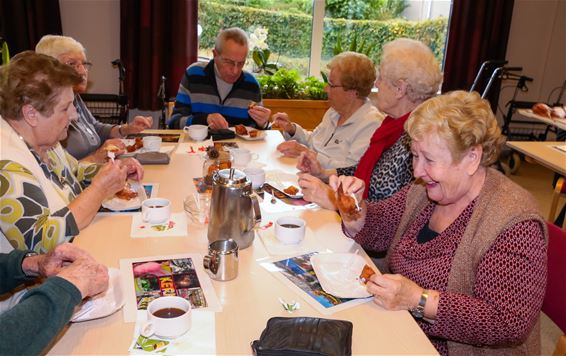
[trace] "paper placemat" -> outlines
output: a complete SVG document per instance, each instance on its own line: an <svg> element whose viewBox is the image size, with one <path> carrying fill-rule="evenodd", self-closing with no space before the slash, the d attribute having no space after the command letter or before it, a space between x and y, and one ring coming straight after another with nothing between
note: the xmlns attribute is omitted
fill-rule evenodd
<svg viewBox="0 0 566 356"><path fill-rule="evenodd" d="M183 212L179 213L173 213L167 222L159 224L151 224L143 221L141 213L132 214L132 221L130 235L133 238L162 237L187 236L187 227L186 214Z"/></svg>
<svg viewBox="0 0 566 356"><path fill-rule="evenodd" d="M182 336L172 340L164 339L154 336L147 338L140 335L139 331L145 320L141 320L136 322L132 343L129 349L131 355L149 354L172 355L212 355L216 354L215 326L215 314L212 312L196 311L192 311L192 325L190 330Z"/></svg>

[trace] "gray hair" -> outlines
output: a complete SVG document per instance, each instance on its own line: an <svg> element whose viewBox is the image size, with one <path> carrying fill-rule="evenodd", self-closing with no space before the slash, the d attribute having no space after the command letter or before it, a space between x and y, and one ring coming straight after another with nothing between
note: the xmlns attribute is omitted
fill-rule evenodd
<svg viewBox="0 0 566 356"><path fill-rule="evenodd" d="M224 45L226 41L231 40L242 46L249 47L248 42L248 37L245 31L241 29L236 27L225 29L220 32L216 39L215 45L215 49L218 53L222 53Z"/></svg>
<svg viewBox="0 0 566 356"><path fill-rule="evenodd" d="M422 102L436 95L442 82L442 74L440 70L440 65L430 48L420 41L406 38L399 38L384 45L380 65L380 76L395 86L401 80L407 82L407 95L411 101L418 103Z"/></svg>
<svg viewBox="0 0 566 356"><path fill-rule="evenodd" d="M40 54L44 54L52 57L57 58L62 55L72 52L80 52L85 53L86 51L82 44L71 37L66 36L52 35L44 35L37 44L35 48L35 52Z"/></svg>

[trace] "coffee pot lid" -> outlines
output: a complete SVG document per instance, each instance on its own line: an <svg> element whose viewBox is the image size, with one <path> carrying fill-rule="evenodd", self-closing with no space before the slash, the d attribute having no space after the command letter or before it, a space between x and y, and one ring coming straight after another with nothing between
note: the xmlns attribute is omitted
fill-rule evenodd
<svg viewBox="0 0 566 356"><path fill-rule="evenodd" d="M216 172L214 176L214 183L226 186L234 186L244 184L247 182L247 178L244 172L240 170L232 168L227 169L223 169Z"/></svg>

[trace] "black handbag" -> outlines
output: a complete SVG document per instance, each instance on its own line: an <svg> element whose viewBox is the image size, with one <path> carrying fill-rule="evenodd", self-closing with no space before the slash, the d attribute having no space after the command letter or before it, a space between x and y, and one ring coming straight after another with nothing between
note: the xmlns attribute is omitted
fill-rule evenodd
<svg viewBox="0 0 566 356"><path fill-rule="evenodd" d="M261 356L290 355L323 355L334 356L351 355L352 336L353 324L348 321L306 317L287 318L283 317L273 317L268 320L266 328L262 333L259 340L253 341L251 345L254 355Z"/></svg>

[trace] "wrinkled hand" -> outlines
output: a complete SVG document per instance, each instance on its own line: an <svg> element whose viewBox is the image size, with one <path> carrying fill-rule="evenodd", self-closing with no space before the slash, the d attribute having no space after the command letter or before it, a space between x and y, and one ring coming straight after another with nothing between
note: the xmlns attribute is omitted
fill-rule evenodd
<svg viewBox="0 0 566 356"><path fill-rule="evenodd" d="M309 149L305 146L301 144L294 140L290 140L282 143L277 146L277 150L285 156L288 157L292 157L294 158L299 156L301 152L308 151Z"/></svg>
<svg viewBox="0 0 566 356"><path fill-rule="evenodd" d="M95 295L105 291L108 287L109 278L107 269L104 265L100 264L92 259L78 258L69 265L63 268L57 275L57 276L65 279L77 287L81 293L83 298Z"/></svg>
<svg viewBox="0 0 566 356"><path fill-rule="evenodd" d="M366 286L369 293L374 294L374 302L388 310L408 310L414 308L418 303L423 289L410 279L398 274L385 274L383 275L376 273L370 279Z"/></svg>
<svg viewBox="0 0 566 356"><path fill-rule="evenodd" d="M207 116L207 122L210 129L225 129L229 127L229 125L225 118L220 114L218 113L212 113Z"/></svg>
<svg viewBox="0 0 566 356"><path fill-rule="evenodd" d="M309 151L304 151L300 153L298 161L296 168L300 170L301 172L308 173L312 175L317 177L322 178L323 169L319 162L317 158L317 153L311 150L307 150Z"/></svg>
<svg viewBox="0 0 566 356"><path fill-rule="evenodd" d="M292 136L294 135L296 130L294 125L290 120L287 113L281 112L277 112L277 113L273 115L273 121L272 125L276 125Z"/></svg>
<svg viewBox="0 0 566 356"><path fill-rule="evenodd" d="M99 191L105 197L113 196L115 193L124 188L128 173L128 168L122 164L121 160L116 160L113 162L109 162L103 165L92 181L91 186Z"/></svg>
<svg viewBox="0 0 566 356"><path fill-rule="evenodd" d="M153 118L150 116L145 117L143 116L136 116L131 122L123 126L121 131L128 135L136 134L144 130L152 127L153 123Z"/></svg>
<svg viewBox="0 0 566 356"><path fill-rule="evenodd" d="M337 210L333 202L330 198L330 194L334 194L334 191L327 185L318 178L311 175L307 173L300 173L299 175L298 184L302 191L304 200L318 204L322 208L333 210Z"/></svg>
<svg viewBox="0 0 566 356"><path fill-rule="evenodd" d="M55 249L44 255L38 255L42 257L38 264L38 271L41 276L49 277L55 275L60 272L62 268L78 259L95 260L92 256L85 251L69 243L65 243L57 246Z"/></svg>
<svg viewBox="0 0 566 356"><path fill-rule="evenodd" d="M267 125L266 124L269 120L269 118L271 114L271 110L262 106L258 105L254 105L251 109L248 110L248 113L253 120L257 123L258 127L263 128Z"/></svg>
<svg viewBox="0 0 566 356"><path fill-rule="evenodd" d="M365 220L367 212L367 207L366 203L363 199L363 194L365 185L364 181L352 176L340 176L332 175L329 179L329 187L336 193L341 184L344 194L354 194L361 208L358 218L351 220L347 219L343 219L342 222L346 230L350 236L354 236L362 229L365 224ZM343 216L350 216L348 212L341 211L339 206L337 206L339 213Z"/></svg>
<svg viewBox="0 0 566 356"><path fill-rule="evenodd" d="M126 167L127 173L127 177L128 179L132 179L137 181L141 181L143 179L144 173L144 169L140 162L137 159L133 158L124 158L126 159L121 159L122 166Z"/></svg>

